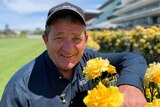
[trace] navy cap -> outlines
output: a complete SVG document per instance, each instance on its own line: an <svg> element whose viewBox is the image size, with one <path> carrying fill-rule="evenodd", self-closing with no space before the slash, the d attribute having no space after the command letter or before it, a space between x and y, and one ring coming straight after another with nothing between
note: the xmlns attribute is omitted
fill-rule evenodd
<svg viewBox="0 0 160 107"><path fill-rule="evenodd" d="M48 15L46 22L46 26L49 25L50 21L56 16L60 15L61 14L65 14L63 13L73 15L77 17L82 21L84 25L86 25L85 20L85 18L83 10L79 7L68 2L64 2L64 3L57 5L53 7L49 10Z"/></svg>

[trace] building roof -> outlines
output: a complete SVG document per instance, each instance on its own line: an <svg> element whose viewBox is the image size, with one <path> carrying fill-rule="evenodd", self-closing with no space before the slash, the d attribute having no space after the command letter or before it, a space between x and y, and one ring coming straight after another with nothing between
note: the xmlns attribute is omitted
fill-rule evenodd
<svg viewBox="0 0 160 107"><path fill-rule="evenodd" d="M84 13L85 13L85 17L86 21L87 21L95 17L101 13L100 11L96 10L85 10Z"/></svg>
<svg viewBox="0 0 160 107"><path fill-rule="evenodd" d="M99 10L105 7L107 6L105 5L107 5L114 1L115 0L107 0L106 2L101 5L98 9Z"/></svg>

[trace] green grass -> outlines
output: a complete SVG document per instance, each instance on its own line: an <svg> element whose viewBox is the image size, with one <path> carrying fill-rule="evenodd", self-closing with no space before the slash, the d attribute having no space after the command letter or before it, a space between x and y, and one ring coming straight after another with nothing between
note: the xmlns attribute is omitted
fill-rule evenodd
<svg viewBox="0 0 160 107"><path fill-rule="evenodd" d="M2 95L2 94L6 85L8 81L15 72L21 67L28 62L36 57L40 54L46 49L42 39L38 38L11 38L9 39L0 39L0 100Z"/></svg>

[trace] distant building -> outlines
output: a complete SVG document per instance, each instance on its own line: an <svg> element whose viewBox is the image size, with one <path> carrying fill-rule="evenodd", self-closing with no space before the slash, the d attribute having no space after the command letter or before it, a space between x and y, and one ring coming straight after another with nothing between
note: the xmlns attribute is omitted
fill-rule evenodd
<svg viewBox="0 0 160 107"><path fill-rule="evenodd" d="M102 28L113 28L117 27L128 28L133 27L137 25L141 25L146 27L154 25L159 25L160 23L160 0L109 0L97 9L100 11L100 14L88 21L87 26L88 29Z"/></svg>
<svg viewBox="0 0 160 107"><path fill-rule="evenodd" d="M11 29L10 30L8 23L7 25L6 23L5 28L2 33L6 36L12 36L17 34Z"/></svg>
<svg viewBox="0 0 160 107"><path fill-rule="evenodd" d="M112 23L120 25L118 26L126 27L130 27L138 25L147 26L157 25L160 24L160 0L123 0L124 2L124 7L114 12L113 15L119 16L118 17L111 20L109 21ZM129 2L126 2L127 1Z"/></svg>
<svg viewBox="0 0 160 107"><path fill-rule="evenodd" d="M122 4L121 0L108 0L98 8L98 11L100 11L100 14L99 14L94 18L89 21L88 21L87 25L87 29L91 29L102 28L108 28L116 26L107 21L108 20L109 20L116 17L117 16L112 16L113 12L120 8L122 5Z"/></svg>
<svg viewBox="0 0 160 107"><path fill-rule="evenodd" d="M10 29L9 25L7 24L6 23L4 30L0 31L0 38L4 38L8 37L6 38L11 37L17 37L18 36L16 32L14 30Z"/></svg>
<svg viewBox="0 0 160 107"><path fill-rule="evenodd" d="M2 35L2 31L0 29L0 37Z"/></svg>

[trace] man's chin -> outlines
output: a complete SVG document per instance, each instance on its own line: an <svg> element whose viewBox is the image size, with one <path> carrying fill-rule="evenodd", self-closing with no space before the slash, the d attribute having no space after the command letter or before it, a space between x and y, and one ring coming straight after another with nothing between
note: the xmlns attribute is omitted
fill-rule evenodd
<svg viewBox="0 0 160 107"><path fill-rule="evenodd" d="M63 68L63 71L72 71L74 67L74 65L66 65L68 66L63 66L62 70Z"/></svg>

